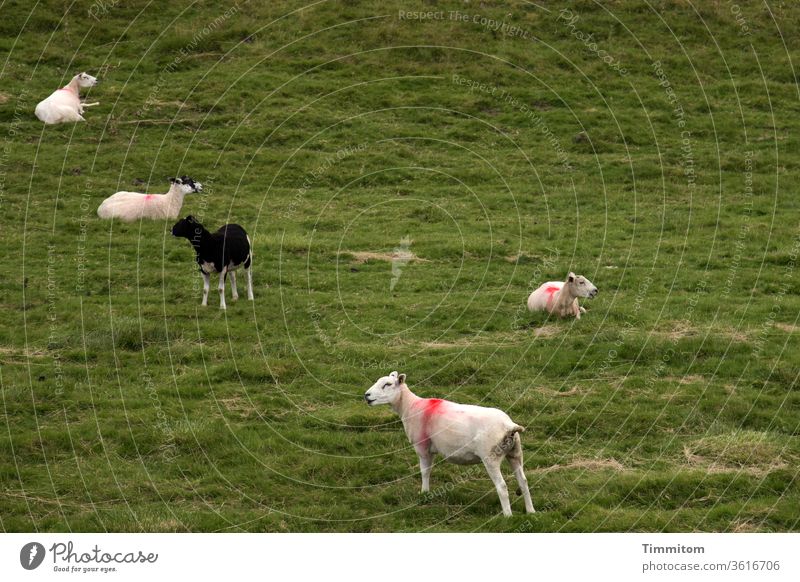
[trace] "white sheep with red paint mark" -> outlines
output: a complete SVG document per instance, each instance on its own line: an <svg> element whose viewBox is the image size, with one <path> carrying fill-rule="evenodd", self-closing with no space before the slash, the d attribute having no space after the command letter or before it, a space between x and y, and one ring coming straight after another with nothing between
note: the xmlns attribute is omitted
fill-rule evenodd
<svg viewBox="0 0 800 582"><path fill-rule="evenodd" d="M83 115L85 107L97 105L99 103L83 103L80 99L80 89L92 87L98 83L98 79L83 72L74 76L69 83L62 88L58 89L36 106L35 114L38 119L46 124L56 124L60 123L85 121Z"/></svg>
<svg viewBox="0 0 800 582"><path fill-rule="evenodd" d="M597 295L598 289L594 284L583 276L578 276L570 271L565 282L553 281L545 283L531 293L527 301L529 311L547 311L561 317L574 316L578 319L586 310L578 304L578 298L592 298Z"/></svg>
<svg viewBox="0 0 800 582"><path fill-rule="evenodd" d="M523 467L522 448L520 434L525 428L514 423L506 413L498 409L471 405L464 405L441 399L417 397L405 384L406 375L394 371L390 375L380 378L365 394L364 398L369 405L388 404L401 418L405 431L419 458L423 493L430 491L430 476L434 455L441 454L447 462L464 465L483 463L497 491L504 516L512 515L507 487L500 468L503 458L509 461L522 493L526 512L533 514L534 510Z"/></svg>
<svg viewBox="0 0 800 582"><path fill-rule="evenodd" d="M104 200L99 207L97 213L100 219L111 219L116 218L124 222L130 222L141 219L161 220L166 219L175 219L179 216L185 195L191 193L197 193L202 191L202 184L187 176L179 178L169 178L171 185L169 191L165 194L148 194L124 191L118 192Z"/></svg>

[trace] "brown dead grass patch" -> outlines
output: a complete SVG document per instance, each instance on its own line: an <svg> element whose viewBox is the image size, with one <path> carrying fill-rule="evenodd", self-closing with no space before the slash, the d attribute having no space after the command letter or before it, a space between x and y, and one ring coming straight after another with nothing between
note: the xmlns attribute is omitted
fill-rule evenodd
<svg viewBox="0 0 800 582"><path fill-rule="evenodd" d="M680 322L675 322L674 326L672 327L670 331L665 331L659 332L659 334L673 341L675 341L696 334L697 330L691 326Z"/></svg>
<svg viewBox="0 0 800 582"><path fill-rule="evenodd" d="M534 329L533 333L535 337L539 337L548 338L553 337L559 334L561 330L559 326L553 325L547 325Z"/></svg>
<svg viewBox="0 0 800 582"><path fill-rule="evenodd" d="M389 253L382 253L363 251L343 251L339 254L351 255L355 263L362 264L371 261L379 261L392 262L397 260L423 262L430 262L429 260L420 258L410 251L404 251Z"/></svg>
<svg viewBox="0 0 800 582"><path fill-rule="evenodd" d="M704 437L685 445L683 451L686 462L690 467L702 469L709 473L743 473L755 476L763 476L773 471L787 467L792 458L785 443L775 436L755 431L736 431L729 433Z"/></svg>
<svg viewBox="0 0 800 582"><path fill-rule="evenodd" d="M52 353L45 350L30 349L26 350L22 348L9 347L5 346L0 346L0 356L7 359L20 360L35 358L41 358L50 356Z"/></svg>
<svg viewBox="0 0 800 582"><path fill-rule="evenodd" d="M790 324L778 323L774 323L775 327L783 331L790 333L795 333L800 331L800 326Z"/></svg>
<svg viewBox="0 0 800 582"><path fill-rule="evenodd" d="M757 532L761 531L759 527L754 523L752 519L736 519L731 525L730 531L733 533L750 533Z"/></svg>
<svg viewBox="0 0 800 582"><path fill-rule="evenodd" d="M534 258L525 253L519 252L512 255L506 256L505 260L510 263L517 263L522 260L526 260Z"/></svg>
<svg viewBox="0 0 800 582"><path fill-rule="evenodd" d="M621 463L615 459L581 459L579 458L565 464L558 464L547 467L538 468L533 471L535 473L545 474L557 471L565 470L578 469L586 471L602 471L606 470L621 471L625 471L626 467Z"/></svg>
<svg viewBox="0 0 800 582"><path fill-rule="evenodd" d="M570 389L565 391L561 391L543 387L539 387L535 388L536 391L548 396L557 397L564 397L571 396L584 393L576 386L574 386Z"/></svg>
<svg viewBox="0 0 800 582"><path fill-rule="evenodd" d="M238 397L233 397L231 398L219 399L219 403L229 412L241 418L250 418L256 415L257 411L253 405L245 399Z"/></svg>
<svg viewBox="0 0 800 582"><path fill-rule="evenodd" d="M701 383L705 381L704 377L700 375L687 375L682 377L678 381L679 383L685 385L692 384Z"/></svg>

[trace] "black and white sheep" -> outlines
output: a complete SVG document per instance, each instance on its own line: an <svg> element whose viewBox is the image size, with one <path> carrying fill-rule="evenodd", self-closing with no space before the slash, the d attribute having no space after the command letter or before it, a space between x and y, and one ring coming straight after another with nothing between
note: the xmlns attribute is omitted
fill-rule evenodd
<svg viewBox="0 0 800 582"><path fill-rule="evenodd" d="M219 273L219 281L220 309L226 309L225 294L225 276L230 274L232 297L234 301L238 299L235 270L243 266L247 274L247 299L253 301L252 274L251 269L252 261L251 242L245 230L239 224L226 224L212 234L192 216L190 215L178 221L172 228L172 236L188 239L195 251L197 262L204 280L203 306L207 305L210 283L210 274Z"/></svg>

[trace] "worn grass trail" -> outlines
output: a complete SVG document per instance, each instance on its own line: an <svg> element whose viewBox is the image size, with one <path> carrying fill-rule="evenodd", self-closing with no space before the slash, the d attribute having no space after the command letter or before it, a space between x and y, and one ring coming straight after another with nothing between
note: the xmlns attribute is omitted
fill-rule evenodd
<svg viewBox="0 0 800 582"><path fill-rule="evenodd" d="M800 94L795 73L800 5L765 3L733 11L728 2L636 4L465 4L461 2L243 2L237 5L76 2L0 6L1 224L3 244L0 296L0 529L12 531L784 531L798 530L800 286L800 202L795 194L800 158ZM513 495L514 518L502 519L494 488L482 469L435 465L430 496L421 498L415 455L390 409L365 407L361 395L376 379L396 369L406 373L415 393L504 408L522 426L528 476L538 514L527 517ZM170 222L110 223L96 219L97 205L117 189L165 192L167 176L189 174L207 187L183 205L210 229L234 221L246 227L254 243L255 301L200 308L201 284L189 245L169 235ZM585 275L601 289L580 322L526 313L526 294L545 280L562 279L570 269ZM35 103L83 68L100 77L85 124L43 127L32 114Z"/></svg>

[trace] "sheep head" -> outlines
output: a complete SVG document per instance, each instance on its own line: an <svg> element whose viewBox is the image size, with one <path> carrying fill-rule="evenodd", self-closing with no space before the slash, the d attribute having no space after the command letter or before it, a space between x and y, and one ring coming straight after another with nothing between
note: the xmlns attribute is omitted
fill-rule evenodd
<svg viewBox="0 0 800 582"><path fill-rule="evenodd" d="M179 178L169 178L170 183L175 187L177 187L182 194L197 193L201 192L203 188L201 183L194 181L190 176L183 176Z"/></svg>
<svg viewBox="0 0 800 582"><path fill-rule="evenodd" d="M399 374L395 370L389 375L378 379L372 387L366 391L364 398L368 405L372 406L382 404L393 404L400 397L404 383L406 378L406 374Z"/></svg>
<svg viewBox="0 0 800 582"><path fill-rule="evenodd" d="M188 238L190 241L200 235L203 230L202 224L198 222L196 218L189 214L187 217L180 220L172 227L172 235L176 237Z"/></svg>
<svg viewBox="0 0 800 582"><path fill-rule="evenodd" d="M592 298L596 296L598 292L597 288L593 283L583 276L578 276L573 273L575 272L570 272L565 283L569 288L570 286L571 294L576 297Z"/></svg>
<svg viewBox="0 0 800 582"><path fill-rule="evenodd" d="M84 88L92 87L98 83L98 79L84 72L81 72L75 76L79 87Z"/></svg>

